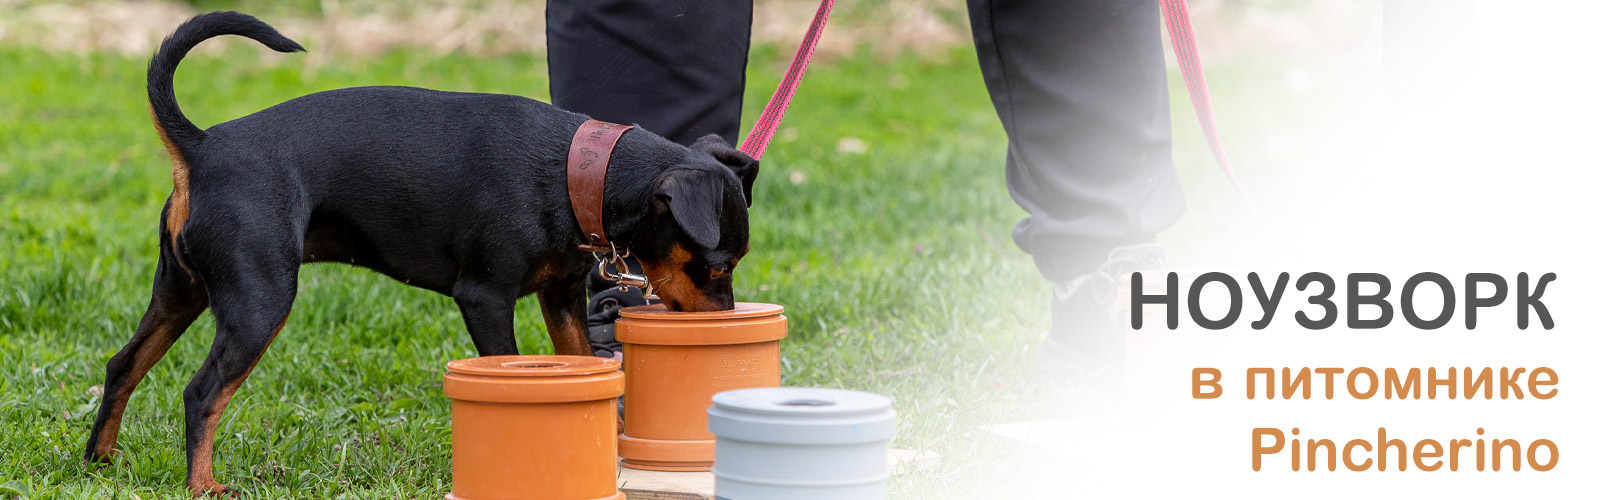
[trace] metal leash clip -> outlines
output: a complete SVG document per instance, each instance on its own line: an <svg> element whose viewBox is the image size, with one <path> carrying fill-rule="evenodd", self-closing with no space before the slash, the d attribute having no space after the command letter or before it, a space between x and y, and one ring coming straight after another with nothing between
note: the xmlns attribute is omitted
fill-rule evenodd
<svg viewBox="0 0 1600 500"><path fill-rule="evenodd" d="M626 263L625 258L631 255L631 251L618 252L613 242L611 251L604 253L593 253L598 262L597 269L602 278L619 283L621 291L627 291L628 287L639 287L647 298L654 297L653 288L649 282L648 277L643 274L634 274ZM612 264L617 270L616 274L609 272L606 264Z"/></svg>

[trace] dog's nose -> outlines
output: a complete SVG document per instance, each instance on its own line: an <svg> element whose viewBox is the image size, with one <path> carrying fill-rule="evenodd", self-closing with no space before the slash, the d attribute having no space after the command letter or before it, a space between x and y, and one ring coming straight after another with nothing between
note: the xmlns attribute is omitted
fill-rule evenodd
<svg viewBox="0 0 1600 500"><path fill-rule="evenodd" d="M734 301L731 297L727 298L712 298L703 296L694 298L695 300L677 300L673 298L663 297L662 300L669 310L681 312L710 312L730 310L733 309Z"/></svg>

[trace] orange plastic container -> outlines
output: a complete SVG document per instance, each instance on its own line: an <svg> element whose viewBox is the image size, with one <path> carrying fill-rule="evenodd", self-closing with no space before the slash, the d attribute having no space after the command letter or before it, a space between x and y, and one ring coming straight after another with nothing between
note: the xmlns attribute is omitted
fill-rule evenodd
<svg viewBox="0 0 1600 500"><path fill-rule="evenodd" d="M730 311L681 313L667 311L663 305L637 306L623 309L616 325L616 339L623 344L627 394L625 403L623 435L619 437L618 450L624 468L670 471L709 471L715 457L715 438L707 427L707 410L715 393L729 390L780 385L779 340L787 336L787 320L780 305L738 302Z"/></svg>
<svg viewBox="0 0 1600 500"><path fill-rule="evenodd" d="M539 499L544 500L621 500L627 497L616 489L616 398L623 393L624 379L619 361L587 356L492 356L451 361L444 377L444 394L452 400L453 491L445 498L463 500Z"/></svg>

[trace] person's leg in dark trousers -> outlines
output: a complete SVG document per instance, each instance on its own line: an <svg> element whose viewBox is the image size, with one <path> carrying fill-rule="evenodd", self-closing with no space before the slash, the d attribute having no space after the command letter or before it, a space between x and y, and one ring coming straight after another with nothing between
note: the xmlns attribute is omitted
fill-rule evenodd
<svg viewBox="0 0 1600 500"><path fill-rule="evenodd" d="M1008 136L1006 175L1012 198L1030 214L1014 227L1013 238L1020 248L1032 255L1042 275L1055 284L1052 303L1053 329L1041 350L1041 363L1105 364L1121 358L1121 325L1112 318L1117 273L1160 266L1160 249L1152 245L1156 233L1176 222L1184 203L1171 158L1170 116L1158 0L968 0L977 54L989 93Z"/></svg>
<svg viewBox="0 0 1600 500"><path fill-rule="evenodd" d="M636 125L686 146L708 134L716 134L730 144L737 144L753 9L751 0L712 2L692 0L550 0L546 12L551 94L553 105L601 120ZM596 355L609 358L619 351L613 327L619 308L646 303L642 293L635 288L622 291L592 271L590 279L590 341ZM630 259L630 266L636 273L641 267Z"/></svg>
<svg viewBox="0 0 1600 500"><path fill-rule="evenodd" d="M692 0L550 0L546 13L551 95L555 106L606 121L633 124L686 146L707 134L717 134L730 144L737 144L752 19L752 0L711 2Z"/></svg>

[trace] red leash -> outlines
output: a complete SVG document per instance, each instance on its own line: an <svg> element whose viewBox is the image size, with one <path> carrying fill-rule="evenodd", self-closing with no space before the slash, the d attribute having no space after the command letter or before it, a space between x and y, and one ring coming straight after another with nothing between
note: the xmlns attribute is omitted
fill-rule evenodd
<svg viewBox="0 0 1600 500"><path fill-rule="evenodd" d="M795 93L807 67L813 56L822 31L833 6L833 0L822 0L803 41L799 47L795 57L782 80L755 124L741 144L739 149L758 161L761 157L772 138Z"/></svg>
<svg viewBox="0 0 1600 500"><path fill-rule="evenodd" d="M1243 188L1224 149L1215 121L1207 84L1198 52L1198 47L1185 0L1161 0L1161 5L1175 54L1202 131L1217 162L1249 209L1259 217L1259 213Z"/></svg>
<svg viewBox="0 0 1600 500"><path fill-rule="evenodd" d="M1202 131L1216 160L1238 194L1253 213L1259 214L1241 184L1225 151L1216 123L1192 25L1185 0L1161 0L1161 5L1174 50ZM774 135L795 93L814 52L833 5L833 0L822 0L803 41L785 75L752 129L741 144L740 150L757 160L761 158Z"/></svg>

